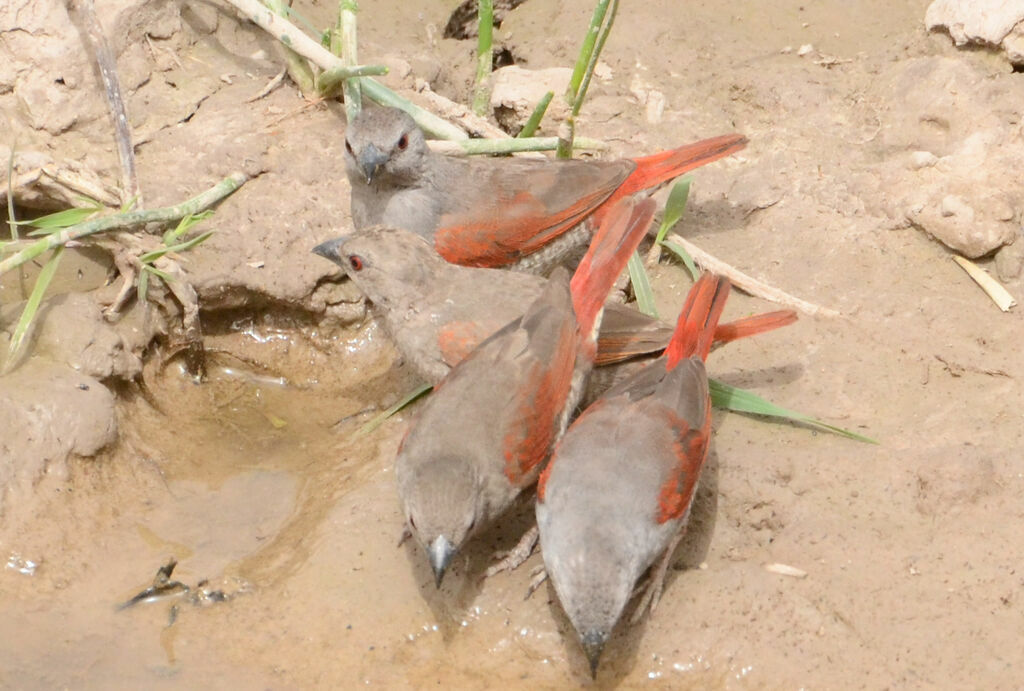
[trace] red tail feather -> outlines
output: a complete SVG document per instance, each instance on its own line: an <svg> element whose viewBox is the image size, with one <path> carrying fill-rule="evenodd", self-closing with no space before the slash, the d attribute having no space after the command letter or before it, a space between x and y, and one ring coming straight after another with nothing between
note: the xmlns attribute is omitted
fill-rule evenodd
<svg viewBox="0 0 1024 691"><path fill-rule="evenodd" d="M574 308L581 333L589 336L593 330L608 293L647 231L655 210L655 202L650 199L635 203L628 199L616 204L595 233L588 250L572 278L571 287Z"/></svg>
<svg viewBox="0 0 1024 691"><path fill-rule="evenodd" d="M797 313L792 310L780 310L744 318L717 326L714 337L716 344L723 344L779 328L794 323L797 319Z"/></svg>
<svg viewBox="0 0 1024 691"><path fill-rule="evenodd" d="M705 272L690 290L680 314L675 331L665 353L667 360L666 368L671 371L682 359L696 356L706 360L715 336L715 332L730 290L730 284L727 278Z"/></svg>
<svg viewBox="0 0 1024 691"><path fill-rule="evenodd" d="M598 223L607 215L608 211L617 200L628 197L679 176L689 171L742 150L748 141L743 135L729 134L710 138L682 146L678 148L634 159L637 167L593 215L593 222Z"/></svg>

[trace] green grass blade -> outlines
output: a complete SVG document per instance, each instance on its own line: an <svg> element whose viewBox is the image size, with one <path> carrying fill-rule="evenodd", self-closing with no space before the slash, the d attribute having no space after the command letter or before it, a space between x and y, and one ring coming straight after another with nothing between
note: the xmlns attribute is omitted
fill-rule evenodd
<svg viewBox="0 0 1024 691"><path fill-rule="evenodd" d="M554 95L554 91L548 91L540 100L529 118L523 127L521 131L517 134L517 138L529 138L533 136L538 128Z"/></svg>
<svg viewBox="0 0 1024 691"><path fill-rule="evenodd" d="M698 280L700 273L694 261L686 249L675 243L667 241L665 241L660 244L670 250L682 261L691 275L694 281Z"/></svg>
<svg viewBox="0 0 1024 691"><path fill-rule="evenodd" d="M478 35L477 66L472 107L474 113L479 116L485 116L490 105L491 75L493 63L492 44L493 22L493 0L478 0Z"/></svg>
<svg viewBox="0 0 1024 691"><path fill-rule="evenodd" d="M165 247L160 248L141 255L139 259L143 263L150 263L169 253L180 252L186 251L194 247L208 239L215 232L211 230L201 234L184 242Z"/></svg>
<svg viewBox="0 0 1024 691"><path fill-rule="evenodd" d="M397 402L389 408L376 416L368 422L356 432L356 436L362 436L374 431L385 421L392 416L433 389L433 386L429 384L423 384L405 395Z"/></svg>
<svg viewBox="0 0 1024 691"><path fill-rule="evenodd" d="M642 259L638 251L634 251L628 262L628 269L638 309L643 313L656 318L658 317L653 291Z"/></svg>
<svg viewBox="0 0 1024 691"><path fill-rule="evenodd" d="M662 243L667 234L683 216L686 208L692 180L692 176L686 175L679 179L672 187L664 209L663 218L656 237L656 243Z"/></svg>
<svg viewBox="0 0 1024 691"><path fill-rule="evenodd" d="M37 313L43 297L55 273L64 249L64 246L57 246L51 256L44 265L37 278L34 286L20 317L10 341L8 355L8 365L14 361L24 344L24 340Z"/></svg>
<svg viewBox="0 0 1024 691"><path fill-rule="evenodd" d="M83 222L98 212L103 207L73 207L31 220L19 222L19 225L28 225L41 230L59 230Z"/></svg>
<svg viewBox="0 0 1024 691"><path fill-rule="evenodd" d="M188 214L181 218L176 227L167 231L163 235L163 243L166 245L170 244L175 240L184 235L195 225L213 215L214 210L206 210L197 214Z"/></svg>
<svg viewBox="0 0 1024 691"><path fill-rule="evenodd" d="M739 412L780 418L806 425L854 440L878 445L877 440L823 422L809 416L786 409L771 403L750 391L731 386L709 378L709 384L712 402L715 407Z"/></svg>

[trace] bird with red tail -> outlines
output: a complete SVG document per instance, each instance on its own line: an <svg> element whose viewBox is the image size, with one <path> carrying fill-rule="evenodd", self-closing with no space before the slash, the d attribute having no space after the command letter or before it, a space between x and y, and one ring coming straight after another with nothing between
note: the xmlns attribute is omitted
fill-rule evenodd
<svg viewBox="0 0 1024 691"><path fill-rule="evenodd" d="M636 615L657 604L669 560L683 534L711 436L711 404L705 364L730 288L728 280L706 272L690 291L665 354L607 392L573 423L555 450L539 481L536 511L545 568L561 604L573 624L595 677L603 648L645 570L651 569L650 582Z"/></svg>
<svg viewBox="0 0 1024 691"><path fill-rule="evenodd" d="M349 124L346 133L344 158L351 189L351 215L356 230L379 224L409 229L432 241L438 253L449 262L476 267L506 267L545 273L586 241L618 201L745 148L747 139L738 133L719 136L641 158L603 161L444 156L429 150L422 132L406 112L391 108L368 108Z"/></svg>
<svg viewBox="0 0 1024 691"><path fill-rule="evenodd" d="M426 551L438 588L453 556L471 537L487 527L510 507L520 492L532 486L577 403L596 355L596 335L607 294L648 228L655 209L652 199L641 202L623 201L606 218L570 282L566 271L558 268L525 313L485 340L450 372L423 405L399 449L395 464L398 489L408 528Z"/></svg>

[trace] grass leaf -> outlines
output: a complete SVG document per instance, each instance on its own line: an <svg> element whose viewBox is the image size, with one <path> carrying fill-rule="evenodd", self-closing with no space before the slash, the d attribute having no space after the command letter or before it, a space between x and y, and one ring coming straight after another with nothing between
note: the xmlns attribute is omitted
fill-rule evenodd
<svg viewBox="0 0 1024 691"><path fill-rule="evenodd" d="M368 422L356 432L356 436L362 436L375 430L389 418L434 388L429 384L423 384L408 393L388 409L380 413Z"/></svg>
<svg viewBox="0 0 1024 691"><path fill-rule="evenodd" d="M675 243L669 241L665 241L660 244L670 250L682 261L694 281L699 280L700 273L694 261L686 249Z"/></svg>
<svg viewBox="0 0 1024 691"><path fill-rule="evenodd" d="M44 265L37 278L35 284L23 310L10 342L8 354L8 366L12 363L22 348L24 340L37 313L43 297L55 273L64 249L64 246L57 246L51 256Z"/></svg>
<svg viewBox="0 0 1024 691"><path fill-rule="evenodd" d="M652 288L642 259L638 251L634 251L628 262L628 269L638 309L645 314L657 318L658 316Z"/></svg>
<svg viewBox="0 0 1024 691"><path fill-rule="evenodd" d="M205 241L215 232L211 230L201 234L184 242L169 246L156 249L140 256L140 262L145 263L150 263L169 253L186 251Z"/></svg>
<svg viewBox="0 0 1024 691"><path fill-rule="evenodd" d="M877 440L826 423L806 415L786 409L771 403L750 391L730 386L719 381L709 378L712 404L716 407L733 411L780 418L810 426L854 440L877 445Z"/></svg>
<svg viewBox="0 0 1024 691"><path fill-rule="evenodd" d="M659 228L656 238L656 243L662 243L667 234L678 222L685 212L692 180L692 175L685 175L674 184L665 205L662 222Z"/></svg>
<svg viewBox="0 0 1024 691"><path fill-rule="evenodd" d="M554 91L548 91L540 100L529 118L524 125L522 129L516 136L518 138L529 138L533 136L538 128L554 95Z"/></svg>
<svg viewBox="0 0 1024 691"><path fill-rule="evenodd" d="M41 230L51 231L57 230L83 222L104 207L98 205L90 207L74 207L50 214L31 220L18 222L20 224L28 225ZM33 231L32 235L41 234Z"/></svg>

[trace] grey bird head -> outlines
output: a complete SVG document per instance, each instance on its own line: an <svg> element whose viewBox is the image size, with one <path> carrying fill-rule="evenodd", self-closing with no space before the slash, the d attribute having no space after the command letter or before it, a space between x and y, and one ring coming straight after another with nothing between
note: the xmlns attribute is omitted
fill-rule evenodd
<svg viewBox="0 0 1024 691"><path fill-rule="evenodd" d="M408 446L404 445L396 464L396 472L399 476L399 490L408 525L427 553L435 578L435 584L439 587L453 557L472 535L477 525L480 495L473 470L458 458L450 457L434 459L419 465L410 474L402 471L402 455L408 453Z"/></svg>
<svg viewBox="0 0 1024 691"><path fill-rule="evenodd" d="M410 186L419 179L429 152L422 132L409 115L403 111L392 108L371 108L364 111L348 125L345 135L345 155L346 171L354 190L357 185L369 186L377 181L381 184L400 186Z"/></svg>
<svg viewBox="0 0 1024 691"><path fill-rule="evenodd" d="M422 237L409 231L381 226L375 226L318 244L312 251L338 265L367 297L378 307L384 309L425 294L436 280L444 278L446 272L457 271L458 267L447 264Z"/></svg>

